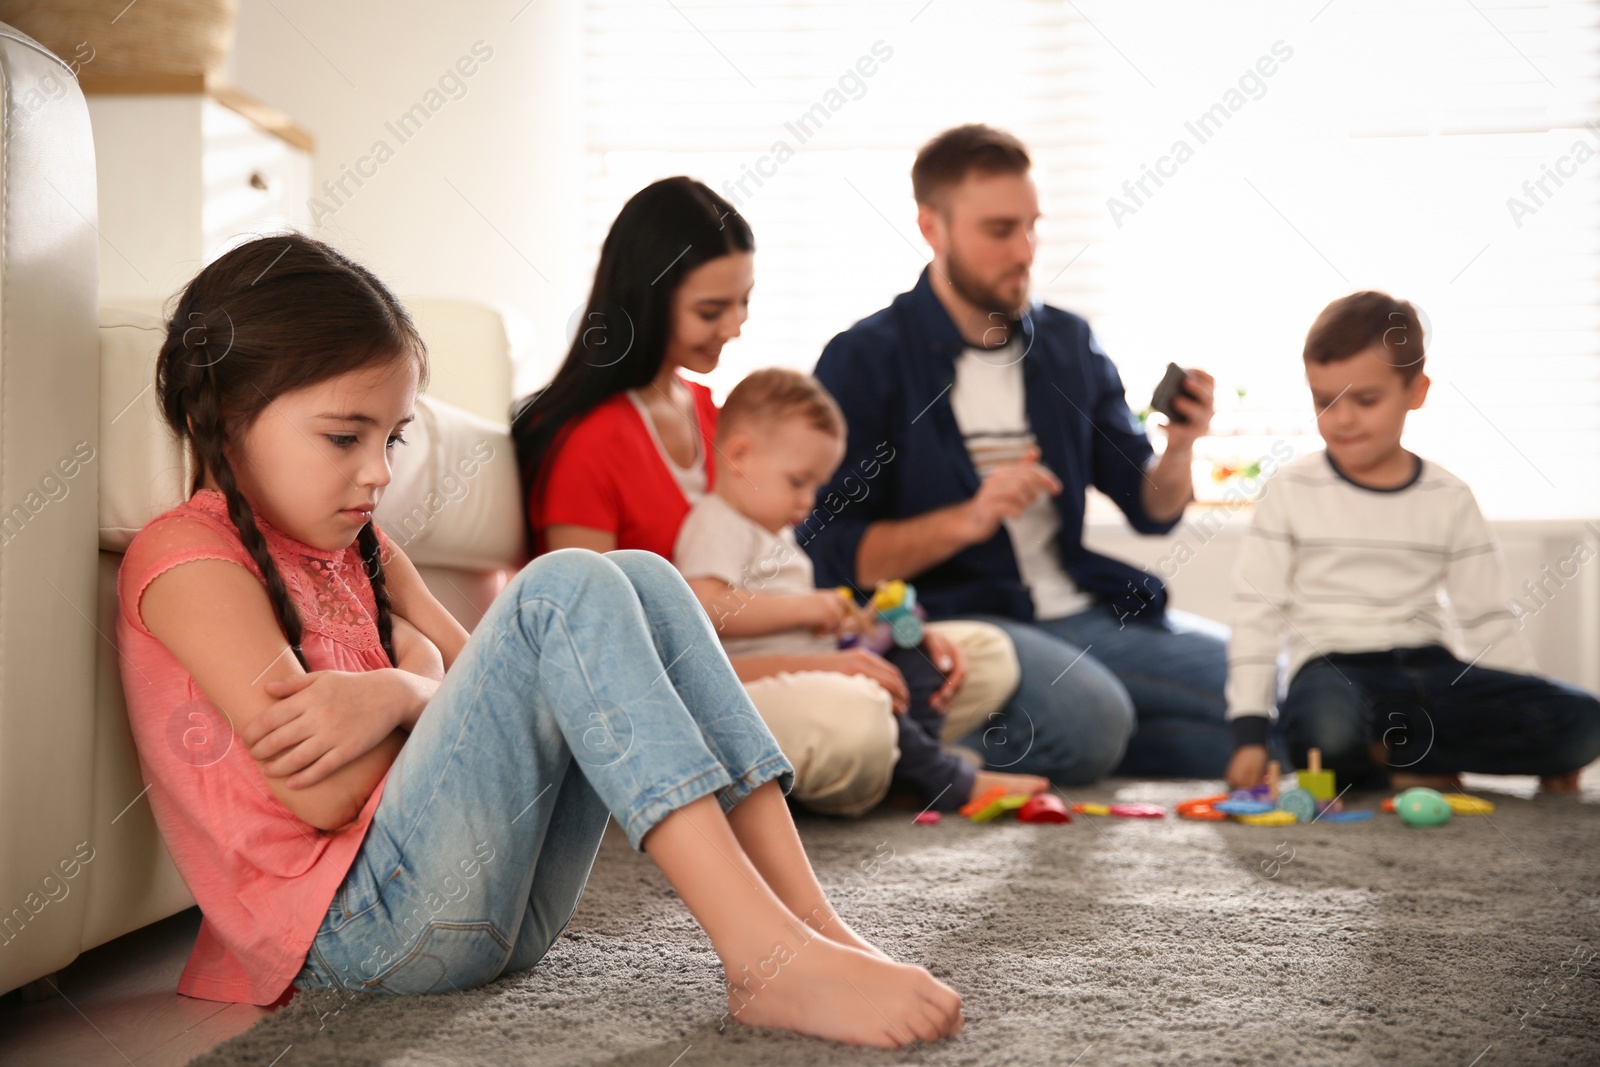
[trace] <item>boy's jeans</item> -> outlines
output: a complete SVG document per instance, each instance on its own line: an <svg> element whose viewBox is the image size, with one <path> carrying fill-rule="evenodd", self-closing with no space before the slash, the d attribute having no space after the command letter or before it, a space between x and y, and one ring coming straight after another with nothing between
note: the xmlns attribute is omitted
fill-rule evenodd
<svg viewBox="0 0 1600 1067"><path fill-rule="evenodd" d="M569 921L583 888L608 819L614 815L633 847L668 813L704 795L716 794L725 811L770 779L789 790L793 773L735 675L704 612L674 567L654 553L624 550L601 554L575 549L548 553L525 566L495 600L434 695L393 765L366 836L294 983L297 988L337 987L391 994L451 992L534 966Z"/></svg>
<svg viewBox="0 0 1600 1067"><path fill-rule="evenodd" d="M1295 673L1281 706L1278 724L1296 767L1304 767L1308 748L1320 748L1324 765L1335 773L1340 786L1384 787L1391 772L1431 775L1467 772L1553 776L1580 769L1600 755L1600 699L1577 688L1552 680L1465 664L1443 647L1431 645L1360 653L1333 653L1307 662ZM1387 766L1372 761L1368 746L1376 740L1387 744Z"/></svg>

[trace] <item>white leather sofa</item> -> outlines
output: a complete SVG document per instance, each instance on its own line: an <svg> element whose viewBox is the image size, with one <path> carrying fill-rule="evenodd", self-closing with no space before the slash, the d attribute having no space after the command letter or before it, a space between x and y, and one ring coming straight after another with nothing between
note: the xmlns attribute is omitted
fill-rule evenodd
<svg viewBox="0 0 1600 1067"><path fill-rule="evenodd" d="M0 75L4 81L4 138L0 142L0 514L0 993L64 968L81 952L194 905L155 828L126 718L115 646L115 578L123 550L144 522L184 500L194 470L161 423L154 398L154 362L165 328L154 308L98 308L95 165L87 111L67 67L28 38L0 24ZM469 630L523 558L515 458L505 427L513 377L505 319L492 308L464 301L407 301L430 348L432 381L375 517L418 565L430 587Z"/></svg>

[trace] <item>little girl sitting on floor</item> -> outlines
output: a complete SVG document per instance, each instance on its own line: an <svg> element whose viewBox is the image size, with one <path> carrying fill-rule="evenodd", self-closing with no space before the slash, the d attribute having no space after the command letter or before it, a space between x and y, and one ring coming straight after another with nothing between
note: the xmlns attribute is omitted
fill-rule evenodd
<svg viewBox="0 0 1600 1067"><path fill-rule="evenodd" d="M741 1021L888 1048L958 1033L961 998L920 967L894 962L854 933L831 907L813 873L782 797L792 771L745 694L690 590L666 561L648 552L563 550L531 562L512 578L469 638L371 518L428 369L424 346L403 307L377 278L319 241L291 234L244 243L203 269L178 300L159 359L156 390L165 420L198 460L191 498L147 523L128 548L119 575L118 639L130 720L157 825L204 918L178 990L192 996L267 1005L314 986L404 995L465 989L536 964L572 916L609 817L656 862L711 940L729 980L729 1012ZM758 982L745 975L779 946L786 966Z"/></svg>

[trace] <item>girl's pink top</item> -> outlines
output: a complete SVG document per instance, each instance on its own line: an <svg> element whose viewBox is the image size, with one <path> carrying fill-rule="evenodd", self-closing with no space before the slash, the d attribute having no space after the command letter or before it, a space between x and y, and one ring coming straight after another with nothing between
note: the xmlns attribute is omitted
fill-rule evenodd
<svg viewBox="0 0 1600 1067"><path fill-rule="evenodd" d="M216 559L237 563L261 580L261 572L240 539L220 491L203 487L189 500L152 520L132 539L119 571L117 637L128 714L153 815L175 864L203 913L197 941L179 980L178 992L197 998L268 1005L284 1001L367 830L388 776L380 780L355 821L329 832L298 819L271 791L261 769L180 663L142 623L139 601L150 582L168 569L193 560ZM258 513L257 523L304 623L302 650L310 670L366 671L390 666L376 630L375 604L357 542L338 552L313 548L272 527ZM389 539L377 530L384 557L391 551Z"/></svg>

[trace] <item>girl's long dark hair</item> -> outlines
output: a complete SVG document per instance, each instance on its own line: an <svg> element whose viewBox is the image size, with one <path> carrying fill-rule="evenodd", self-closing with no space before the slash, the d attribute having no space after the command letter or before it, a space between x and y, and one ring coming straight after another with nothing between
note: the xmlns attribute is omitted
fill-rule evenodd
<svg viewBox="0 0 1600 1067"><path fill-rule="evenodd" d="M646 385L658 374L671 336L673 299L683 278L701 264L734 252L754 252L753 236L747 223L729 203L702 183L683 175L655 181L629 199L613 223L602 246L593 286L566 357L550 383L513 404L510 415L521 484L527 555L536 552L536 537L531 517L537 490L565 431L600 403L621 391Z"/></svg>
<svg viewBox="0 0 1600 1067"><path fill-rule="evenodd" d="M190 495L199 489L208 470L226 498L230 518L263 576L277 620L303 669L310 671L301 648L303 624L233 471L225 446L237 451L246 430L275 397L358 369L410 359L419 366L419 389L429 377L425 346L403 306L376 276L324 243L297 233L257 238L231 250L201 270L178 297L157 362L156 388L163 419L176 435L191 446L199 462ZM392 665L395 661L389 600L376 532L369 521L357 536L374 596L380 642Z"/></svg>

